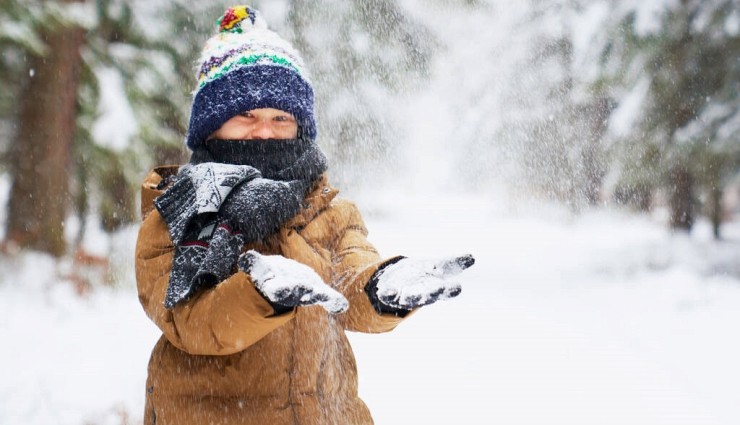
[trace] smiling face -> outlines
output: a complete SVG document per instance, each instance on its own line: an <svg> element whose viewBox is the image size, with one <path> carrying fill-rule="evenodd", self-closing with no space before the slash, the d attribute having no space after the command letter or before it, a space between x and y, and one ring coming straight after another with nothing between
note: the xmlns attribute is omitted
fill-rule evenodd
<svg viewBox="0 0 740 425"><path fill-rule="evenodd" d="M298 126L295 117L287 112L281 110L270 108L261 108L248 111L233 117L227 121L215 132L208 139L241 140L288 139L293 139L297 138L298 132Z"/></svg>

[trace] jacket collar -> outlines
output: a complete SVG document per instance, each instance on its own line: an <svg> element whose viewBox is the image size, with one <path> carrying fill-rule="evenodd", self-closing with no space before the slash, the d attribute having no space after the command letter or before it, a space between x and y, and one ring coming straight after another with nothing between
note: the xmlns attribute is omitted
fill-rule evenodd
<svg viewBox="0 0 740 425"><path fill-rule="evenodd" d="M330 203L337 195L339 191L328 184L328 173L324 173L317 181L312 189L304 199L304 203L303 207L299 213L291 219L286 222L282 227L293 228L300 228L305 226L330 204Z"/></svg>

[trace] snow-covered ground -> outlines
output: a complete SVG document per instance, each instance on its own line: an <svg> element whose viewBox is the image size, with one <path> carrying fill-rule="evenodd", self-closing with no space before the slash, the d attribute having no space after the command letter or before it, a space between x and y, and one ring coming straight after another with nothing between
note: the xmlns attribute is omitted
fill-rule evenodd
<svg viewBox="0 0 740 425"><path fill-rule="evenodd" d="M379 424L635 424L727 425L740 423L740 308L740 223L727 225L725 242L712 242L706 224L701 222L691 238L667 233L659 220L606 211L587 212L576 219L559 210L540 207L538 214L514 210L482 195L416 196L398 194L361 202L372 240L385 255L400 253L425 259L472 252L478 263L460 277L464 291L457 299L427 307L389 335L351 335L360 371L360 391ZM135 424L141 421L147 358L159 334L138 305L130 269L134 232L121 234L110 249L118 254L120 286L113 289L100 288L80 298L68 283L60 283L53 276L64 273L43 256L25 255L0 260L0 365L0 424L27 425Z"/></svg>
<svg viewBox="0 0 740 425"><path fill-rule="evenodd" d="M397 250L422 256L473 252L479 260L464 279L464 291L458 300L429 307L389 335L353 337L361 370L361 391L380 424L422 423L527 424L740 424L740 343L735 336L740 326L740 269L740 226L728 242L712 243L703 224L692 238L668 234L663 227L647 219L600 211L588 213L576 221L552 211L549 217L512 215L484 199L464 198L414 201L412 206L372 223L377 244L384 252Z"/></svg>

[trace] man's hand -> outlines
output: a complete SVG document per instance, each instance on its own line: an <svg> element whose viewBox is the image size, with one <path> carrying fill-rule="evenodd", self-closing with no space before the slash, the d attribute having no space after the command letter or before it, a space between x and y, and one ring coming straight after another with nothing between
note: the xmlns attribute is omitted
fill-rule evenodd
<svg viewBox="0 0 740 425"><path fill-rule="evenodd" d="M262 255L251 249L239 257L239 268L249 274L257 290L272 303L281 306L288 307L307 306L317 304L333 314L344 312L350 305L342 294L325 284L313 269L296 261L277 255Z"/></svg>
<svg viewBox="0 0 740 425"><path fill-rule="evenodd" d="M438 301L453 298L460 294L462 285L449 279L473 265L475 261L472 255L468 255L437 261L422 261L405 258L383 269L378 276L375 295L380 302L392 308L408 310L431 304Z"/></svg>

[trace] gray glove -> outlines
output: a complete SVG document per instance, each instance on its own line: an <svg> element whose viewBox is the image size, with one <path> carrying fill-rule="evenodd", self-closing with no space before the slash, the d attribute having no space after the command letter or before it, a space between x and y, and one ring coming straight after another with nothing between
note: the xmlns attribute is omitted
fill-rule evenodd
<svg viewBox="0 0 740 425"><path fill-rule="evenodd" d="M408 310L455 297L461 293L461 285L449 279L473 265L475 261L472 255L466 255L440 261L431 261L417 260L405 258L380 270L374 281L375 287L369 289L370 297L376 297L379 302L393 309Z"/></svg>
<svg viewBox="0 0 740 425"><path fill-rule="evenodd" d="M279 255L262 255L251 249L239 257L239 268L250 275L257 290L272 304L281 307L287 307L308 306L318 304L332 314L340 313L347 310L349 303L342 294L325 284L313 269L303 264Z"/></svg>

